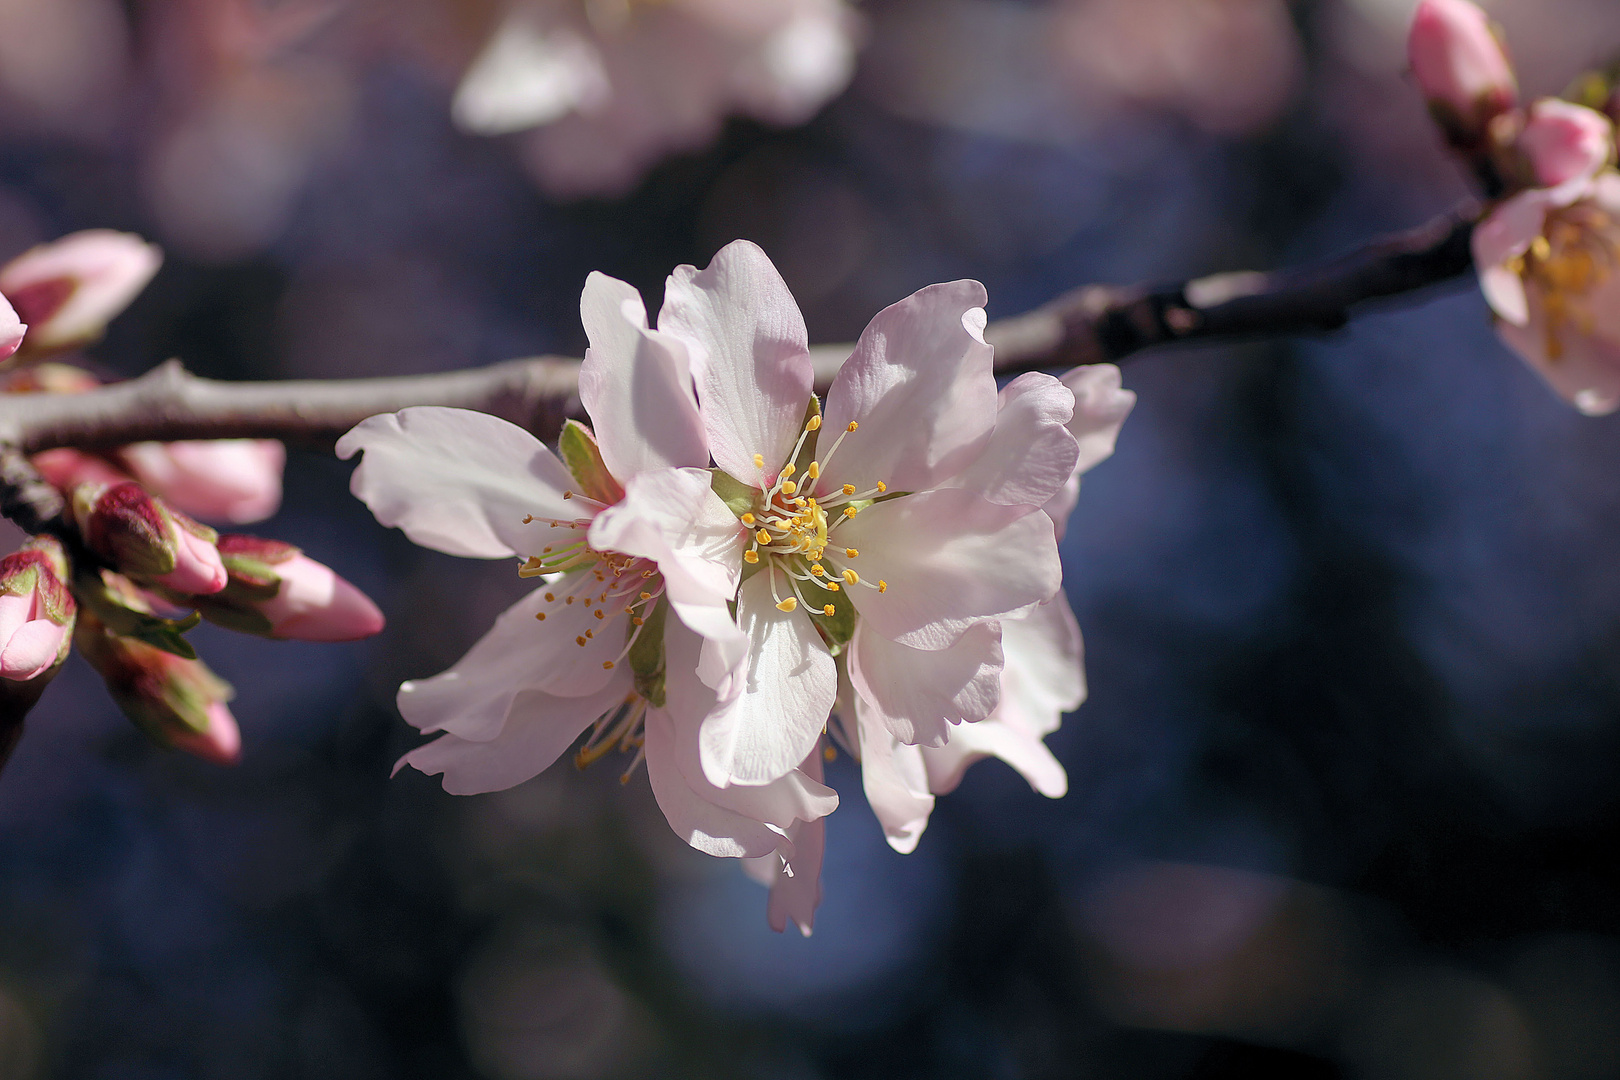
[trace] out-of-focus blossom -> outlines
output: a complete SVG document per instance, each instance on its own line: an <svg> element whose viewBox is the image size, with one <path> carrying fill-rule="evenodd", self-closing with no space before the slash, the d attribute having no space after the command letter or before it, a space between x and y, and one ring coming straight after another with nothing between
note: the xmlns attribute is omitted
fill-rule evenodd
<svg viewBox="0 0 1620 1080"><path fill-rule="evenodd" d="M1433 113L1453 144L1466 149L1480 144L1492 119L1512 108L1517 100L1517 81L1502 43L1484 11L1468 0L1422 0L1415 13L1408 40L1408 52L1413 74Z"/></svg>
<svg viewBox="0 0 1620 1080"><path fill-rule="evenodd" d="M279 541L237 534L221 535L216 546L229 578L225 588L207 596L185 598L212 621L236 630L272 638L330 642L355 640L373 635L384 629L384 616L367 596L328 567L302 554L296 547Z"/></svg>
<svg viewBox="0 0 1620 1080"><path fill-rule="evenodd" d="M1587 415L1603 415L1620 407L1620 174L1607 169L1592 178L1579 177L1554 188L1531 188L1500 205L1474 232L1473 249L1483 291L1497 318L1497 333L1563 397Z"/></svg>
<svg viewBox="0 0 1620 1080"><path fill-rule="evenodd" d="M1528 164L1535 186L1551 188L1579 178L1589 178L1614 160L1614 125L1606 116L1589 108L1556 98L1543 98L1531 104L1523 127L1516 137L1517 148Z"/></svg>
<svg viewBox="0 0 1620 1080"><path fill-rule="evenodd" d="M61 544L53 538L45 537L29 540L21 549L0 559L0 678L24 682L52 671L66 658L77 609L66 583L68 568Z"/></svg>
<svg viewBox="0 0 1620 1080"><path fill-rule="evenodd" d="M282 492L282 472L286 457L284 445L275 440L232 439L165 443L136 443L122 448L116 456L134 477L182 512L203 519L245 524L266 519L278 509Z"/></svg>
<svg viewBox="0 0 1620 1080"><path fill-rule="evenodd" d="M115 0L6 0L0 4L0 112L7 127L19 124L77 137L101 137L114 128L129 62L129 25L124 7Z"/></svg>
<svg viewBox="0 0 1620 1080"><path fill-rule="evenodd" d="M74 489L70 500L73 517L88 547L120 572L139 580L146 580L184 594L210 594L223 589L228 577L215 544L217 533L168 508L133 480L106 485L85 482Z"/></svg>
<svg viewBox="0 0 1620 1080"><path fill-rule="evenodd" d="M186 659L142 641L114 633L92 615L81 613L73 640L84 656L103 678L110 693L125 715L154 741L222 765L234 765L240 758L241 739L238 725L226 704L233 695L232 688L198 660Z"/></svg>
<svg viewBox="0 0 1620 1080"><path fill-rule="evenodd" d="M0 291L29 328L23 347L29 355L41 355L90 343L102 337L108 322L125 308L151 279L163 261L160 249L134 235L101 228L74 233L55 241L36 246L0 267Z"/></svg>
<svg viewBox="0 0 1620 1080"><path fill-rule="evenodd" d="M698 147L716 136L724 116L735 112L778 124L802 123L846 85L852 72L858 19L843 0L668 0L662 4L628 0L529 0L512 5L492 38L465 75L452 103L452 115L462 128L485 135L536 129L527 139L525 157L540 184L552 195L571 197L623 193L663 156Z"/></svg>
<svg viewBox="0 0 1620 1080"><path fill-rule="evenodd" d="M422 407L367 420L339 441L340 456L366 453L351 486L383 523L402 528L416 543L466 557L526 557L519 572L544 584L505 613L461 661L440 676L402 685L398 705L408 721L440 738L408 754L400 763L443 776L448 792L471 793L508 788L543 771L595 723L575 761L585 765L616 749L637 751L629 772L645 759L651 786L674 831L694 847L718 856L794 858L793 823L818 819L836 807L836 795L801 771L787 770L772 785L724 790L709 782L698 762L698 728L717 700L711 682L732 668L746 645L725 608L741 569L742 526L711 489L707 447L684 344L647 327L644 307L632 286L593 274L581 300L591 346L581 371L581 398L598 427L566 426L557 456L522 429L483 414Z"/></svg>
<svg viewBox="0 0 1620 1080"><path fill-rule="evenodd" d="M7 359L17 351L24 339L27 327L21 320L15 310L2 294L0 297L0 360Z"/></svg>

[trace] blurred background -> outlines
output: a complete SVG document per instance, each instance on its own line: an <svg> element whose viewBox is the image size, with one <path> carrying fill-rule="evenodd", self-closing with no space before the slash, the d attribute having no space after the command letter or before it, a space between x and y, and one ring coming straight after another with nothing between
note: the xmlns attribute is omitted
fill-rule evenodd
<svg viewBox="0 0 1620 1080"><path fill-rule="evenodd" d="M391 704L397 683L449 665L523 588L509 566L438 557L379 527L345 489L349 467L315 451L292 454L283 511L260 530L301 545L376 597L391 621L381 638L348 646L286 645L198 630L200 651L237 689L246 753L234 771L151 748L119 715L79 657L51 687L0 784L0 1077L118 1080L1098 1077L1590 1080L1620 1075L1620 419L1580 418L1494 341L1478 291L1462 284L1324 339L1142 356L1124 368L1140 399L1112 459L1089 474L1064 546L1067 591L1086 635L1091 699L1048 741L1070 773L1070 795L1048 802L998 761L974 767L909 857L888 849L846 758L829 767L844 804L830 820L824 903L811 939L768 930L763 889L670 833L642 780L561 766L507 793L458 799L391 763L418 741ZM662 142L642 140L594 173L559 173L545 133L477 134L451 122L456 86L512 12L475 0L0 0L0 259L77 228L132 229L164 245L168 263L91 357L105 372L131 376L172 355L208 377L257 378L423 373L584 346L577 295L593 268L633 281L656 307L667 271L743 236L763 244L795 290L816 341L850 340L877 309L928 283L971 276L989 286L991 318L1020 312L1082 282L1159 280L1308 261L1424 220L1467 193L1403 71L1408 0L866 0L841 28L855 73L826 49L814 103L723 102ZM1495 0L1529 94L1551 93L1620 50L1620 8L1610 0ZM615 19L655 18L658 4L620 2Z"/></svg>

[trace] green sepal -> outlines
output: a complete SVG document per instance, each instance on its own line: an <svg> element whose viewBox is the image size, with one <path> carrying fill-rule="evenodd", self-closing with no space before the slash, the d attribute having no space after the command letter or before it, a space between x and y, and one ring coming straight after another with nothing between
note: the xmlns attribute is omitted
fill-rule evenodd
<svg viewBox="0 0 1620 1080"><path fill-rule="evenodd" d="M812 622L820 633L832 656L839 656L854 634L856 611L847 590L836 593L819 592L825 603L831 603L836 608L833 616L827 616L821 607L806 603L806 608Z"/></svg>
<svg viewBox="0 0 1620 1080"><path fill-rule="evenodd" d="M634 676L636 691L654 707L662 707L666 701L664 644L663 640L668 603L661 597L645 617L645 622L627 656Z"/></svg>
<svg viewBox="0 0 1620 1080"><path fill-rule="evenodd" d="M195 660L198 654L182 634L198 626L202 617L196 610L180 620L158 617L141 598L128 581L110 570L80 572L77 576L74 590L80 603L113 634L133 638L185 659Z"/></svg>
<svg viewBox="0 0 1620 1080"><path fill-rule="evenodd" d="M612 505L622 498L624 491L606 467L593 433L585 425L571 419L565 422L558 443L559 455L580 486L581 494L606 505Z"/></svg>
<svg viewBox="0 0 1620 1080"><path fill-rule="evenodd" d="M761 492L752 486L732 477L718 468L711 468L711 487L714 492L737 517L741 518L744 513L758 512Z"/></svg>
<svg viewBox="0 0 1620 1080"><path fill-rule="evenodd" d="M134 628L125 635L185 659L196 660L198 654L183 634L199 625L202 620L201 613L194 611L183 620L169 620L152 617L146 617L139 620Z"/></svg>

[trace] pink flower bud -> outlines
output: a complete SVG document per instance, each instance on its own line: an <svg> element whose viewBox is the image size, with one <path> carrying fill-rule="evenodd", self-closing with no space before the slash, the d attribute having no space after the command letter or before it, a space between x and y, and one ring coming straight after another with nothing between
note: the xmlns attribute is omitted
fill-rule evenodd
<svg viewBox="0 0 1620 1080"><path fill-rule="evenodd" d="M133 444L122 449L118 456L135 477L178 509L195 517L241 524L263 520L276 512L282 496L281 478L285 460L285 448L278 440L223 440Z"/></svg>
<svg viewBox="0 0 1620 1080"><path fill-rule="evenodd" d="M27 327L21 320L13 306L0 294L0 361L8 358L16 352L24 339Z"/></svg>
<svg viewBox="0 0 1620 1080"><path fill-rule="evenodd" d="M322 564L303 555L298 549L283 542L242 535L229 534L219 537L218 548L230 578L225 590L198 600L198 609L211 621L236 630L272 638L317 641L349 641L371 636L384 629L384 616L366 595Z"/></svg>
<svg viewBox="0 0 1620 1080"><path fill-rule="evenodd" d="M1484 11L1466 0L1422 0L1415 14L1408 41L1408 53L1413 74L1430 107L1454 145L1467 148L1478 145L1491 118L1513 107L1517 99L1517 86L1512 66Z"/></svg>
<svg viewBox="0 0 1620 1080"><path fill-rule="evenodd" d="M74 347L100 338L108 321L125 308L153 276L163 260L159 249L131 234L99 229L75 233L53 242L34 247L0 268L0 290L30 327L26 345L30 352L45 352Z"/></svg>
<svg viewBox="0 0 1620 1080"><path fill-rule="evenodd" d="M76 604L66 585L67 563L59 541L46 537L29 541L22 549L0 560L0 677L22 682L51 671L65 659L76 614Z"/></svg>
<svg viewBox="0 0 1620 1080"><path fill-rule="evenodd" d="M232 766L239 763L241 754L241 738L239 726L229 709L224 703L213 703L205 709L208 725L202 732L187 730L170 736L169 741L172 748L191 754L217 765Z"/></svg>
<svg viewBox="0 0 1620 1080"><path fill-rule="evenodd" d="M1554 187L1574 179L1593 175L1612 160L1614 149L1614 128L1608 118L1591 109L1559 99L1543 98L1530 107L1528 119L1517 141L1519 149L1526 155L1539 186Z"/></svg>
<svg viewBox="0 0 1620 1080"><path fill-rule="evenodd" d="M214 543L217 533L168 508L133 480L109 485L82 484L72 492L72 511L89 548L119 571L139 581L148 581L185 594L210 594L225 588L227 575Z"/></svg>

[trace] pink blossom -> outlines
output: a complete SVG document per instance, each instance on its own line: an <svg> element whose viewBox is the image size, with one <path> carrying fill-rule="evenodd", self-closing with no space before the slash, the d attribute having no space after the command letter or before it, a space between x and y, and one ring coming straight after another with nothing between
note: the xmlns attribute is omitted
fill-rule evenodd
<svg viewBox="0 0 1620 1080"><path fill-rule="evenodd" d="M1471 146L1480 142L1489 120L1513 107L1517 99L1517 85L1512 66L1484 11L1468 0L1422 0L1415 13L1408 40L1408 53L1413 75L1436 116L1458 146Z"/></svg>
<svg viewBox="0 0 1620 1080"><path fill-rule="evenodd" d="M21 320L13 307L4 296L0 294L0 361L8 358L17 351L24 339L28 328Z"/></svg>
<svg viewBox="0 0 1620 1080"><path fill-rule="evenodd" d="M77 606L65 583L67 564L59 542L49 537L27 541L21 549L0 559L0 678L16 681L28 681L55 669L66 658Z"/></svg>
<svg viewBox="0 0 1620 1080"><path fill-rule="evenodd" d="M1539 186L1554 187L1579 178L1589 178L1614 160L1614 129L1610 119L1594 110L1559 99L1543 98L1532 104L1524 127L1517 139L1518 148L1526 154Z"/></svg>
<svg viewBox="0 0 1620 1080"><path fill-rule="evenodd" d="M217 702L206 706L207 729L200 731L183 731L170 735L169 742L172 747L218 765L231 766L238 764L241 756L241 737L239 725L227 705Z"/></svg>
<svg viewBox="0 0 1620 1080"><path fill-rule="evenodd" d="M229 579L215 545L217 534L165 506L134 481L126 480L112 483L80 482L71 493L72 512L88 546L121 573L184 594L210 594L222 590Z"/></svg>
<svg viewBox="0 0 1620 1080"><path fill-rule="evenodd" d="M1473 251L1483 293L1495 314L1498 334L1566 400L1588 415L1604 415L1620 407L1620 174L1607 169L1594 177L1578 177L1557 187L1529 189L1499 205L1474 231Z"/></svg>
<svg viewBox="0 0 1620 1080"><path fill-rule="evenodd" d="M33 248L0 267L0 290L30 327L26 341L29 352L45 352L74 347L100 338L108 322L126 307L154 276L163 259L158 248L131 234L99 229L79 232Z"/></svg>
<svg viewBox="0 0 1620 1080"><path fill-rule="evenodd" d="M313 641L349 641L371 636L383 630L384 618L374 603L362 592L323 564L301 554L275 568L281 579L281 589L274 598L264 604L262 611L270 619L275 637Z"/></svg>
<svg viewBox="0 0 1620 1080"><path fill-rule="evenodd" d="M232 439L165 443L136 443L122 448L117 456L134 477L182 512L198 518L244 525L273 516L281 501L281 475L285 462L285 447L277 440Z"/></svg>

